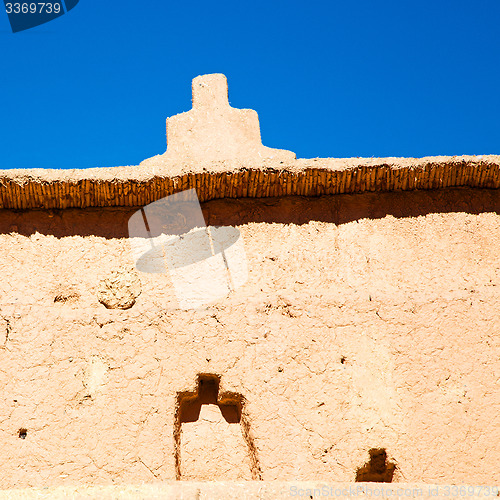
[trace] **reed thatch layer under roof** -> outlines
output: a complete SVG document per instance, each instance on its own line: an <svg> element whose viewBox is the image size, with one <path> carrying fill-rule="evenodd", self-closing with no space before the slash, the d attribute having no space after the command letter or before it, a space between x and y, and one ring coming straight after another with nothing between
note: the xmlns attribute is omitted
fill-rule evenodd
<svg viewBox="0 0 500 500"><path fill-rule="evenodd" d="M138 207L183 190L196 188L200 202L221 198L264 197L278 197L291 195L314 196L383 191L426 189L442 189L450 187L500 188L500 156L496 155L481 156L427 157L419 159L407 158L397 158L305 159L282 161L272 159L255 163L246 161L192 162L182 162L159 161L157 165L65 170L32 169L26 170L0 170L0 209L54 209L100 207Z"/></svg>

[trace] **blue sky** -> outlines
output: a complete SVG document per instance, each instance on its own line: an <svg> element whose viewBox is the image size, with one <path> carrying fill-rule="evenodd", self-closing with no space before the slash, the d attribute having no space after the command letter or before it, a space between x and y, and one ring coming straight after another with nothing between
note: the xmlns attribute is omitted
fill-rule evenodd
<svg viewBox="0 0 500 500"><path fill-rule="evenodd" d="M37 28L12 34L6 14L0 11L0 168L74 168L136 164L145 158L165 151L165 117L191 109L191 79L199 74L221 72L228 77L231 106L256 109L259 114L263 144L293 150L300 157L410 156L480 154L500 154L500 0L450 1L308 1L254 0L250 2L141 0L104 1L83 0L68 14Z"/></svg>

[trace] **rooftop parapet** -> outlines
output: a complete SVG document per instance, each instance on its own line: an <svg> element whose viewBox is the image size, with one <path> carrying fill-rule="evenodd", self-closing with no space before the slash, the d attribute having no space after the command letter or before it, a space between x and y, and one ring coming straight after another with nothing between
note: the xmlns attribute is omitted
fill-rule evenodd
<svg viewBox="0 0 500 500"><path fill-rule="evenodd" d="M190 111L167 118L167 152L145 160L140 165L157 165L169 160L187 161L260 160L268 159L286 161L296 158L294 152L262 146L259 121L256 111L249 109L236 109L229 105L227 79L223 74L209 74L194 78L192 82L192 107Z"/></svg>
<svg viewBox="0 0 500 500"><path fill-rule="evenodd" d="M226 77L221 74L198 76L193 81L193 109L167 119L167 152L145 160L140 165L83 169L24 169L0 170L0 209L56 209L102 207L134 207L143 206L180 191L195 189L200 202L223 198L245 198L334 195L373 192L430 190L462 187L500 189L500 155L494 155L410 158L328 158L296 159L294 152L264 147L261 142L258 114L253 110L232 108L229 104Z"/></svg>

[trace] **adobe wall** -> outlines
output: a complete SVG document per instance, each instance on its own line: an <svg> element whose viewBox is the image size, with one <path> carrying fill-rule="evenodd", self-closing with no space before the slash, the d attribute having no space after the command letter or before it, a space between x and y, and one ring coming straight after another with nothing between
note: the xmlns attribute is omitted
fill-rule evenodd
<svg viewBox="0 0 500 500"><path fill-rule="evenodd" d="M500 482L500 416L498 398L500 343L500 192L462 188L437 191L255 199L214 200L201 205L208 225L236 225L243 237L249 268L249 280L242 288L202 311L179 311L168 275L137 273L127 239L127 221L135 209L111 208L54 211L0 212L0 386L4 403L0 407L0 464L2 489L38 486L156 482L176 479L211 480L252 479L291 481L355 481L356 471L367 462L369 449L384 448L395 467L394 482L493 484ZM220 376L219 394L230 407L236 395L244 398L240 416L224 418L215 404L202 404L199 420L189 423L189 411L180 423L179 394L195 394L200 373ZM130 309L107 309L99 299L109 305L130 304Z"/></svg>

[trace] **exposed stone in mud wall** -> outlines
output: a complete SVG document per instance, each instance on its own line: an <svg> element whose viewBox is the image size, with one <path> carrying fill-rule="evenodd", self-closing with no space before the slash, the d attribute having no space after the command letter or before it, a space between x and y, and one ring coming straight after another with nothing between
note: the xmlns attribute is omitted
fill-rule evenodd
<svg viewBox="0 0 500 500"><path fill-rule="evenodd" d="M109 309L128 309L134 305L137 298L141 294L140 280L135 270L121 269L113 270L109 276L101 280L98 288L97 295L99 302Z"/></svg>

